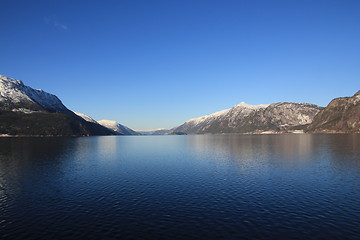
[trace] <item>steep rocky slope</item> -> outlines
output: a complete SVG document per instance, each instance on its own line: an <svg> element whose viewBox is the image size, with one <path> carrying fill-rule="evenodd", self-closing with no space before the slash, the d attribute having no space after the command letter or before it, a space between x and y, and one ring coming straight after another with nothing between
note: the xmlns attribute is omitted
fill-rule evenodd
<svg viewBox="0 0 360 240"><path fill-rule="evenodd" d="M351 97L346 97L336 98L331 101L328 106L316 115L312 123L308 126L307 131L320 133L321 132L326 133L349 132L360 132L360 90L356 94Z"/></svg>

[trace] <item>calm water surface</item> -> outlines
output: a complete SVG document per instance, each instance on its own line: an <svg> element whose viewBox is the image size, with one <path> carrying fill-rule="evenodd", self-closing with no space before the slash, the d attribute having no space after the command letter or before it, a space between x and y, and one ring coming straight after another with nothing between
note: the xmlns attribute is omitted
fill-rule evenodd
<svg viewBox="0 0 360 240"><path fill-rule="evenodd" d="M360 239L360 135L220 135L198 136L122 136L71 138L0 138L0 239L215 239Z"/></svg>

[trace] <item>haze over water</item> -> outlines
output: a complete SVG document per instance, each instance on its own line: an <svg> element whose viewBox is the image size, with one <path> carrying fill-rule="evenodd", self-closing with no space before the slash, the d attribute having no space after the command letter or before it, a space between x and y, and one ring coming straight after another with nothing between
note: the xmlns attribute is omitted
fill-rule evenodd
<svg viewBox="0 0 360 240"><path fill-rule="evenodd" d="M75 138L0 138L0 239L74 239L83 237L87 239L282 239L357 239L360 235L360 135L336 134L332 135L287 134L283 135L228 135L160 136L118 136Z"/></svg>

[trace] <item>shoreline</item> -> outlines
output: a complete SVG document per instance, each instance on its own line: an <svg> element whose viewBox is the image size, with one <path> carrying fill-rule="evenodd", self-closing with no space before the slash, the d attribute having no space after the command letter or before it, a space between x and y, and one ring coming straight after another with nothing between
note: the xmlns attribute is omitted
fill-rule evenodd
<svg viewBox="0 0 360 240"><path fill-rule="evenodd" d="M196 134L174 135L166 135L168 134L160 135L85 135L81 136L77 135L66 136L60 135L18 135L0 134L0 138L14 138L27 137L46 138L51 137L55 138L62 137L90 137L111 136L199 136L204 135L202 136L214 135L212 136L219 135L280 135L293 134L297 135L306 134L314 134L318 135L323 134L332 134L330 135L337 134L360 134L360 132L337 132L333 131L325 132L305 132L300 130L300 131L296 130L298 131L290 132L284 132L266 131L262 132L240 133L217 133L211 134L207 133L203 134Z"/></svg>

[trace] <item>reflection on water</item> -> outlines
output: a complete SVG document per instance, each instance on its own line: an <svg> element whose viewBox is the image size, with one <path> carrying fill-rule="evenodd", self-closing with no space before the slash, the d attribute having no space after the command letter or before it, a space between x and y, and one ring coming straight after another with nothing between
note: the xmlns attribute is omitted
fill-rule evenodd
<svg viewBox="0 0 360 240"><path fill-rule="evenodd" d="M204 135L190 136L188 139L188 144L201 154L215 154L219 156L223 156L227 159L235 160L240 165L244 164L249 161L264 159L268 160L274 158L278 161L282 161L285 164L292 164L296 161L310 161L309 157L313 154L316 147L313 142L313 136L305 134L297 135L290 134L288 135L208 135L210 136Z"/></svg>
<svg viewBox="0 0 360 240"><path fill-rule="evenodd" d="M334 135L288 134L284 135L210 135L188 136L121 136L74 138L0 138L0 239L7 239L156 239L268 239L273 238L306 239L310 237L328 239L356 239L360 234L360 213L358 209L360 202L360 135Z"/></svg>

